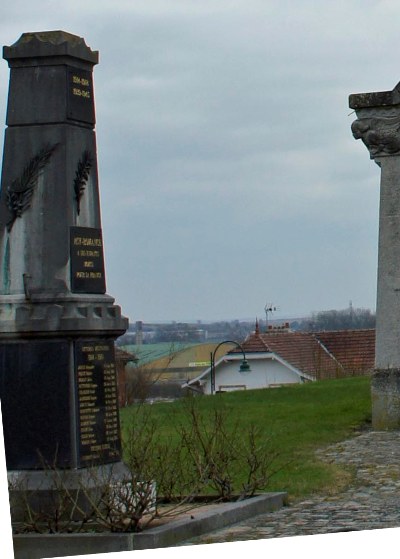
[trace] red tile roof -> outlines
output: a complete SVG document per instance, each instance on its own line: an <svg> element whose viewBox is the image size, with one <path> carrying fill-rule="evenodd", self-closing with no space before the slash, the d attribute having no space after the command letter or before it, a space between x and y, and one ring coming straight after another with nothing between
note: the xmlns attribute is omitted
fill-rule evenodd
<svg viewBox="0 0 400 559"><path fill-rule="evenodd" d="M337 331L315 333L307 332L293 332L285 330L278 332L274 331L263 333L256 332L252 334L241 344L246 354L267 352L275 354L300 372L307 374L316 379L334 378L354 374L363 374L368 372L373 368L375 352L375 330L367 330ZM231 353L241 351L234 348Z"/></svg>
<svg viewBox="0 0 400 559"><path fill-rule="evenodd" d="M374 368L375 354L375 329L365 329L363 330L353 330L331 331L318 332L314 334L327 349L342 365L347 372L353 374L370 370Z"/></svg>

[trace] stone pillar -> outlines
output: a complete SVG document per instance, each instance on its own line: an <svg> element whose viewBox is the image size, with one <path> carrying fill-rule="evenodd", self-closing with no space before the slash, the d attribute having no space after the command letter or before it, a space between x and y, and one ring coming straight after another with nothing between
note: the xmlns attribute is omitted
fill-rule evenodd
<svg viewBox="0 0 400 559"><path fill-rule="evenodd" d="M369 151L371 159L375 161L381 169L379 228L378 274L377 285L376 334L376 347L375 370L372 379L372 419L373 429L400 429L400 83L391 91L349 95L349 106L354 109L358 118L352 125L354 139L361 139Z"/></svg>
<svg viewBox="0 0 400 559"><path fill-rule="evenodd" d="M126 330L128 322L106 291L97 166L93 69L99 54L87 47L83 39L61 31L37 33L26 33L14 44L4 48L3 55L11 68L1 183L0 210L0 389L7 468L14 478L23 474L29 478L32 489L45 485L49 489L46 463L70 473L70 478L79 481L89 468L110 465L122 468L115 367L114 340Z"/></svg>

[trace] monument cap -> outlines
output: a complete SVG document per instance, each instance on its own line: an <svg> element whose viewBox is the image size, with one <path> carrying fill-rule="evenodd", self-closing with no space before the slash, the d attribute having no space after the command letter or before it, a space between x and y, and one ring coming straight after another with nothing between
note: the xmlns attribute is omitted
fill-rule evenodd
<svg viewBox="0 0 400 559"><path fill-rule="evenodd" d="M400 104L400 82L390 91L351 94L349 97L349 107L356 110L361 109L377 107L388 107Z"/></svg>
<svg viewBox="0 0 400 559"><path fill-rule="evenodd" d="M92 51L86 44L84 39L80 37L64 31L58 30L54 31L34 32L23 33L19 39L12 46L3 46L3 57L12 65L14 61L32 58L36 59L35 65L38 58L59 56L66 57L70 57L82 60L94 65L98 63L99 57L98 51Z"/></svg>

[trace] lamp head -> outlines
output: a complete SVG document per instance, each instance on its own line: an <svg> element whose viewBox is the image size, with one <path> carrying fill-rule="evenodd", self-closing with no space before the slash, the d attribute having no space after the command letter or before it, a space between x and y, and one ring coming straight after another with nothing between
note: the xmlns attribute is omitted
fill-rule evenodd
<svg viewBox="0 0 400 559"><path fill-rule="evenodd" d="M251 371L250 366L247 360L245 359L244 359L241 364L239 370L239 372L243 373L244 372L249 372Z"/></svg>

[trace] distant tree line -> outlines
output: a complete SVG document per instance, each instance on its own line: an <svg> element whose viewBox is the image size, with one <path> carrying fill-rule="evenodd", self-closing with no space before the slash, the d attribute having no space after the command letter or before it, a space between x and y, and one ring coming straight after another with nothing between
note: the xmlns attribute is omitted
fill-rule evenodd
<svg viewBox="0 0 400 559"><path fill-rule="evenodd" d="M255 321L250 322L246 321L233 320L229 321L186 323L176 322L160 324L142 324L143 339L142 344L165 342L190 343L219 342L223 340L243 340L255 327ZM117 344L121 346L136 343L136 324L130 324L129 329L125 334L118 339Z"/></svg>
<svg viewBox="0 0 400 559"><path fill-rule="evenodd" d="M223 321L203 323L180 323L176 322L165 324L143 324L144 344L148 343L169 342L190 343L219 342L225 340L242 341L255 329L255 321L245 321L233 320L231 321ZM348 308L341 310L332 310L313 312L310 317L302 319L296 319L289 321L290 329L294 331L313 331L359 329L375 328L375 313L369 309L361 308L354 308L351 304ZM135 324L131 324L128 332L117 340L117 345L136 344ZM259 332L265 332L268 326L264 320L259 320ZM277 325L281 325L287 321L282 319ZM270 321L272 326L278 321Z"/></svg>
<svg viewBox="0 0 400 559"><path fill-rule="evenodd" d="M375 328L375 313L368 309L360 308L353 308L350 304L349 308L341 310L333 310L321 311L316 313L312 313L311 317L300 322L298 326L298 330L309 331L338 330L357 329L364 329Z"/></svg>
<svg viewBox="0 0 400 559"><path fill-rule="evenodd" d="M195 324L181 323L174 323L172 324L167 324L161 325L155 328L152 343L165 342L187 342L194 343L203 342L205 339L205 331Z"/></svg>

